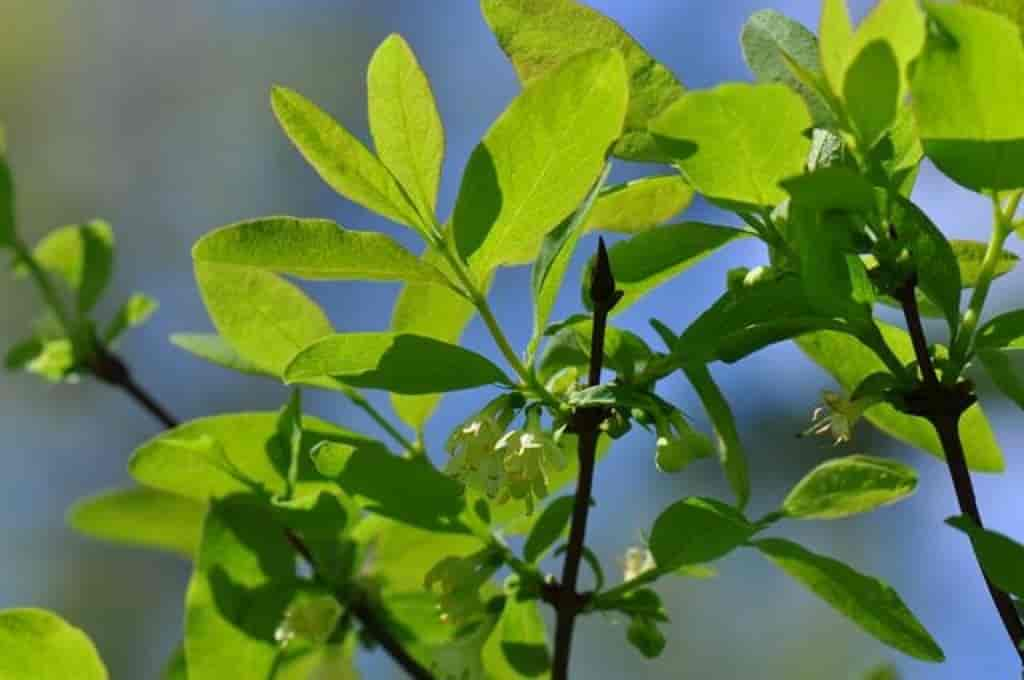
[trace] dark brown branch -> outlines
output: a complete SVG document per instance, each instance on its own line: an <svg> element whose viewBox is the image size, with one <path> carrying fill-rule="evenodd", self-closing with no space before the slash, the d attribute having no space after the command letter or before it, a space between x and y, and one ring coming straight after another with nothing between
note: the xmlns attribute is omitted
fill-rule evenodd
<svg viewBox="0 0 1024 680"><path fill-rule="evenodd" d="M944 385L939 381L929 354L927 343L916 299L915 282L911 280L897 292L912 341L923 383L908 399L908 406L912 412L929 420L939 436L961 513L969 518L980 528L983 524L958 427L960 417L976 399L969 383L963 382L953 385ZM1024 665L1024 626L1009 595L997 588L982 570L982 574L992 600L1016 652Z"/></svg>
<svg viewBox="0 0 1024 680"><path fill-rule="evenodd" d="M121 358L102 348L97 351L90 364L90 368L95 376L103 382L121 389L133 398L136 402L157 419L168 429L176 427L179 423L169 412L135 381L128 366Z"/></svg>
<svg viewBox="0 0 1024 680"><path fill-rule="evenodd" d="M573 428L578 438L579 469L568 543L561 581L554 593L549 595L556 609L556 622L554 642L554 656L551 680L567 680L575 619L586 604L586 597L578 593L576 589L584 548L587 522L592 492L597 445L601 423L605 416L603 408L579 408L574 417ZM597 257L591 276L590 294L593 305L593 318L588 383L591 387L599 384L604 357L604 341L608 314L622 295L616 288L603 238L599 243Z"/></svg>

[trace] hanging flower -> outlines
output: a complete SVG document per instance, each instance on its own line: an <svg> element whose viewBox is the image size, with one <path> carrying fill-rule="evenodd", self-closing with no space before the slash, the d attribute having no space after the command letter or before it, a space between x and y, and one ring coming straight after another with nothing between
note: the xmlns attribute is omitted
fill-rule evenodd
<svg viewBox="0 0 1024 680"><path fill-rule="evenodd" d="M623 580L628 582L649 571L653 570L656 566L653 555L647 547L643 546L633 546L628 548L623 559Z"/></svg>
<svg viewBox="0 0 1024 680"><path fill-rule="evenodd" d="M548 495L548 469L564 469L567 463L564 451L552 435L544 431L541 425L539 411L533 410L528 413L525 430L511 430L499 439L494 448L502 455L505 476L503 493L498 502L506 501L510 498L522 500L526 503L528 514L532 514L535 498L540 499Z"/></svg>
<svg viewBox="0 0 1024 680"><path fill-rule="evenodd" d="M866 398L855 400L851 400L835 392L826 390L822 392L824 405L815 409L812 415L812 425L802 432L800 436L816 435L827 436L834 439L834 445L849 442L852 436L852 429L868 407L877 402L878 398Z"/></svg>
<svg viewBox="0 0 1024 680"><path fill-rule="evenodd" d="M486 549L465 557L451 556L443 558L428 571L424 579L424 587L437 595L439 615L443 622L461 625L482 613L484 608L479 593L480 587L489 580L501 565L491 550Z"/></svg>
<svg viewBox="0 0 1024 680"><path fill-rule="evenodd" d="M691 427L679 411L675 410L668 414L655 414L657 434L655 460L657 468L662 472L671 473L679 472L695 460L713 455L714 446L709 437Z"/></svg>
<svg viewBox="0 0 1024 680"><path fill-rule="evenodd" d="M446 449L450 456L445 468L446 473L467 485L493 498L497 496L504 482L505 473L501 453L495 449L508 424L514 416L516 405L514 395L504 395L491 402L479 412L458 426L451 434L446 444Z"/></svg>

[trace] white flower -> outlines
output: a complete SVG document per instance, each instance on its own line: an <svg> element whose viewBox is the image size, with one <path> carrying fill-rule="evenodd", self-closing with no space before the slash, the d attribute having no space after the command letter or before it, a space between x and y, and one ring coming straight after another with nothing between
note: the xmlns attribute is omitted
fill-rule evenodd
<svg viewBox="0 0 1024 680"><path fill-rule="evenodd" d="M823 394L824 405L815 409L812 415L812 425L802 432L800 436L815 435L828 436L834 439L834 445L849 442L852 436L852 430L856 423L873 401L868 399L850 400L835 392L825 390Z"/></svg>
<svg viewBox="0 0 1024 680"><path fill-rule="evenodd" d="M623 580L628 582L649 571L653 570L656 566L653 555L647 547L639 546L634 546L627 549L624 557L623 570Z"/></svg>

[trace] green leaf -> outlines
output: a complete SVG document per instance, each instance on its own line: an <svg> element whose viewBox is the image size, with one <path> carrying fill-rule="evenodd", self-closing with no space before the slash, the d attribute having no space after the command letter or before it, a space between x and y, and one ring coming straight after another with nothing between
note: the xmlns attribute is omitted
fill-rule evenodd
<svg viewBox="0 0 1024 680"><path fill-rule="evenodd" d="M996 587L1019 598L1024 598L1024 546L1000 533L979 527L974 521L965 516L947 518L946 523L969 536L978 560L985 574Z"/></svg>
<svg viewBox="0 0 1024 680"><path fill-rule="evenodd" d="M862 574L836 560L813 553L794 543L781 539L764 539L751 542L762 554L777 566L878 640L915 658L925 661L940 662L945 659L943 652L927 631L908 609L899 596L890 586L876 579Z"/></svg>
<svg viewBox="0 0 1024 680"><path fill-rule="evenodd" d="M880 40L887 42L893 51L897 61L901 84L898 98L901 102L907 87L908 68L912 61L917 58L925 41L925 18L916 0L880 0L867 15L857 28L848 44L841 79L833 81L833 90L838 93L843 90L837 84L845 82L854 61L870 43Z"/></svg>
<svg viewBox="0 0 1024 680"><path fill-rule="evenodd" d="M864 680L900 680L900 676L895 666L891 664L883 664L874 668L865 675Z"/></svg>
<svg viewBox="0 0 1024 680"><path fill-rule="evenodd" d="M1003 394L1015 402L1020 408L1024 409L1024 381L1021 377L1019 370L1011 359L1021 357L1020 349L1015 348L1010 350L988 349L979 349L977 355L982 365L997 387Z"/></svg>
<svg viewBox="0 0 1024 680"><path fill-rule="evenodd" d="M253 496L232 496L213 503L203 526L202 538L194 571L187 590L185 606L185 644L189 680L210 680L232 676L269 678L280 650L275 634L298 587L295 569L295 555L281 526L277 525L269 508Z"/></svg>
<svg viewBox="0 0 1024 680"><path fill-rule="evenodd" d="M853 28L848 12L846 0L823 0L819 29L821 61L822 70L834 94L841 93L846 68L847 57L853 38Z"/></svg>
<svg viewBox="0 0 1024 680"><path fill-rule="evenodd" d="M830 519L841 518L870 511L882 506L894 503L912 494L916 488L918 479L916 471L898 462L864 455L853 455L827 461L816 467L795 485L783 502L781 510L786 516L804 519Z"/></svg>
<svg viewBox="0 0 1024 680"><path fill-rule="evenodd" d="M673 356L682 364L708 363L717 359L733 362L767 345L824 328L840 330L846 328L842 323L818 312L807 299L803 285L798 277L786 274L726 292L682 333L672 348Z"/></svg>
<svg viewBox="0 0 1024 680"><path fill-rule="evenodd" d="M695 388L715 431L719 459L728 481L737 499L737 506L742 510L750 499L750 486L749 473L744 448L740 440L732 411L725 397L704 364L687 364L682 366L687 378Z"/></svg>
<svg viewBox="0 0 1024 680"><path fill-rule="evenodd" d="M321 109L294 91L278 86L273 88L271 99L273 111L284 131L299 151L327 184L343 196L391 220L428 233L430 228L421 218L394 176L362 143Z"/></svg>
<svg viewBox="0 0 1024 680"><path fill-rule="evenodd" d="M434 216L443 162L445 142L444 131L429 82L410 46L400 35L390 34L376 50L369 65L367 78L370 131L380 159L402 185L424 219Z"/></svg>
<svg viewBox="0 0 1024 680"><path fill-rule="evenodd" d="M513 578L506 585L506 599L498 624L484 649L484 659L488 669L500 678L549 678L551 659L547 644L547 633L545 624L540 612L538 600L519 599L518 582Z"/></svg>
<svg viewBox="0 0 1024 680"><path fill-rule="evenodd" d="M15 220L15 208L13 178L6 156L6 150L4 142L4 133L0 128L0 247L13 247L16 241Z"/></svg>
<svg viewBox="0 0 1024 680"><path fill-rule="evenodd" d="M523 2L516 0L480 0L484 17L495 34L502 49L510 58L521 81L527 84L560 66L574 56L592 49L615 48L623 53L629 78L629 104L623 137L615 146L614 154L626 160L663 162L667 160L648 132L646 125L683 94L684 87L665 66L657 61L614 21L576 0L546 0L542 2Z"/></svg>
<svg viewBox="0 0 1024 680"><path fill-rule="evenodd" d="M5 369L10 371L19 370L25 367L40 355L44 350L44 344L40 339L33 337L16 343L9 348L4 357L4 365Z"/></svg>
<svg viewBox="0 0 1024 680"><path fill-rule="evenodd" d="M732 241L749 236L747 232L738 229L695 222L685 222L681 224L663 226L639 233L631 238L617 243L607 250L617 288L625 294L612 310L613 316L621 313L655 288L678 275ZM595 261L591 258L584 276L583 300L589 303L589 273Z"/></svg>
<svg viewBox="0 0 1024 680"><path fill-rule="evenodd" d="M816 127L834 127L834 118L826 102L819 93L795 76L787 63L786 57L800 65L805 71L820 76L820 59L817 37L803 25L774 10L766 9L753 13L744 25L741 35L741 43L745 60L759 82L784 84L799 93L805 101Z"/></svg>
<svg viewBox="0 0 1024 680"><path fill-rule="evenodd" d="M471 156L465 170L451 224L458 251L480 279L499 265L528 263L535 258L544 235L579 205L604 167L607 150L621 134L628 96L626 75L621 55L609 49L585 53L532 81L495 122Z"/></svg>
<svg viewBox="0 0 1024 680"><path fill-rule="evenodd" d="M583 231L584 224L612 167L608 164L582 203L573 214L545 236L538 257L531 270L531 283L534 305L534 328L527 353L528 356L533 356L542 334L550 318L550 314L561 288L564 277Z"/></svg>
<svg viewBox="0 0 1024 680"><path fill-rule="evenodd" d="M975 341L977 348L982 349L995 349L1007 347L1015 348L1024 346L1024 310L1016 310L996 316L981 326L977 331Z"/></svg>
<svg viewBox="0 0 1024 680"><path fill-rule="evenodd" d="M542 380L547 381L563 368L571 366L582 367L589 363L592 330L593 326L590 317L578 317L557 331L545 347L538 363L538 373ZM631 332L608 326L606 330L604 348L605 366L629 378L635 374L640 364L650 359L653 353L642 338Z"/></svg>
<svg viewBox="0 0 1024 680"><path fill-rule="evenodd" d="M965 5L927 4L927 12L935 27L930 32L923 52L915 65L912 82L914 109L925 152L945 175L973 191L1010 189L1024 187L1024 122L1018 114L1024 107L1024 91L1006 85L1024 80L1024 54L1019 27L1002 16Z"/></svg>
<svg viewBox="0 0 1024 680"><path fill-rule="evenodd" d="M379 233L348 230L329 220L286 217L268 217L238 223L220 228L200 239L192 249L195 262L248 267L315 280L342 280L401 281L446 284L446 279L437 269L422 261L389 236Z"/></svg>
<svg viewBox="0 0 1024 680"><path fill-rule="evenodd" d="M635 615L631 620L627 630L627 639L645 658L657 658L664 650L667 643L665 636L658 628L655 622L648 618Z"/></svg>
<svg viewBox="0 0 1024 680"><path fill-rule="evenodd" d="M1001 14L1015 23L1020 27L1024 27L1024 4L1017 0L962 0L964 4L971 5L993 12Z"/></svg>
<svg viewBox="0 0 1024 680"><path fill-rule="evenodd" d="M286 380L292 383L331 376L355 387L382 389L401 394L426 394L453 391L493 384L514 384L502 371L485 357L464 348L428 337L404 333L382 332L334 334L315 342L298 353L289 364L284 373Z"/></svg>
<svg viewBox="0 0 1024 680"><path fill-rule="evenodd" d="M951 239L949 242L953 250L959 266L962 288L974 288L977 284L980 276L983 258L989 244L979 241ZM1009 251L1003 250L999 256L993 278L998 278L1014 270L1020 259L1017 255Z"/></svg>
<svg viewBox="0 0 1024 680"><path fill-rule="evenodd" d="M872 211L875 206L875 198L873 186L858 172L851 168L839 165L818 168L812 172L783 180L780 184L784 190L792 196L793 201L808 208L824 211L834 210L843 211Z"/></svg>
<svg viewBox="0 0 1024 680"><path fill-rule="evenodd" d="M869 150L895 123L900 102L900 91L901 87L899 65L892 47L885 40L875 40L866 44L851 61L845 75L842 92L844 109L862 150Z"/></svg>
<svg viewBox="0 0 1024 680"><path fill-rule="evenodd" d="M326 441L313 449L310 455L316 468L323 476L334 480L343 491L353 497L369 511L415 526L434 531L465 531L456 518L466 506L461 485L456 481L444 475L425 460L400 458L378 448L354 447L349 444Z"/></svg>
<svg viewBox="0 0 1024 680"><path fill-rule="evenodd" d="M539 561L562 535L569 524L573 512L575 496L562 496L550 502L539 516L529 532L523 548L524 558L531 563L535 563Z"/></svg>
<svg viewBox="0 0 1024 680"><path fill-rule="evenodd" d="M245 359L271 374L281 376L294 355L314 342L333 333L333 328L322 310L296 286L275 274L251 268L198 262L195 269L201 295L219 335Z"/></svg>
<svg viewBox="0 0 1024 680"><path fill-rule="evenodd" d="M847 392L852 392L863 379L886 368L877 355L854 338L840 333L826 331L802 336L795 341L809 357L836 379ZM1005 466L1002 454L980 405L975 404L964 413L959 422L960 434L965 447L968 465L973 470L983 472L1001 472ZM865 417L881 430L891 436L942 458L942 448L934 429L925 419L901 413L888 404L878 404L866 410ZM885 341L904 364L915 360L910 336L901 329L878 322Z"/></svg>
<svg viewBox="0 0 1024 680"><path fill-rule="evenodd" d="M664 571L671 571L683 566L710 562L722 557L747 541L756 531L736 509L712 499L692 497L675 503L662 512L653 525L650 536L649 547L658 568Z"/></svg>
<svg viewBox="0 0 1024 680"><path fill-rule="evenodd" d="M170 551L190 558L194 554L199 541L201 524L206 510L205 504L174 494L142 487L109 491L77 501L68 511L67 523L79 533L98 539Z"/></svg>
<svg viewBox="0 0 1024 680"><path fill-rule="evenodd" d="M684 210L691 202L694 194L693 189L677 174L671 175L645 177L607 188L602 191L589 215L585 228L589 230L598 230L632 234L643 231L662 224Z"/></svg>
<svg viewBox="0 0 1024 680"><path fill-rule="evenodd" d="M290 457L277 440L277 412L256 412L213 416L194 420L160 434L138 448L129 462L129 472L140 484L201 501L249 490L254 486L263 489L268 496L283 494L287 487L286 480ZM302 491L307 483L323 483L323 478L313 467L308 455L314 446L326 440L387 454L386 448L378 442L307 415L304 419L302 453L298 490Z"/></svg>
<svg viewBox="0 0 1024 680"><path fill-rule="evenodd" d="M42 267L59 276L75 292L77 308L80 314L88 313L97 303L108 284L112 273L114 241L113 231L108 223L97 219L81 225L70 225L53 230L38 243L34 250L34 256Z"/></svg>
<svg viewBox="0 0 1024 680"><path fill-rule="evenodd" d="M0 676L6 680L107 680L108 674L95 646L85 633L49 611L25 608L0 610Z"/></svg>
<svg viewBox="0 0 1024 680"><path fill-rule="evenodd" d="M467 299L448 288L429 284L410 283L404 287L398 296L392 313L391 328L395 333L411 333L457 344L465 328L476 312L475 306ZM391 394L391 402L400 418L419 432L438 404L441 394L415 396ZM449 276L455 275L440 252L428 246L422 258L425 263L436 267ZM477 283L485 295L491 281L488 276L485 281Z"/></svg>
<svg viewBox="0 0 1024 680"><path fill-rule="evenodd" d="M253 375L275 377L277 375L262 368L244 358L220 336L216 334L190 333L178 333L170 336L170 343L206 361L234 371Z"/></svg>
<svg viewBox="0 0 1024 680"><path fill-rule="evenodd" d="M891 218L900 237L910 251L918 276L918 287L942 310L951 330L955 332L959 324L959 313L961 289L958 260L950 244L938 228L921 209L909 200L900 198L893 205Z"/></svg>
<svg viewBox="0 0 1024 680"><path fill-rule="evenodd" d="M801 173L811 144L803 134L811 125L811 118L800 96L782 85L729 83L707 90L687 93L651 123L651 131L699 193L728 207L772 207L786 198L777 182Z"/></svg>
<svg viewBox="0 0 1024 680"><path fill-rule="evenodd" d="M159 304L154 298L142 293L134 293L119 307L114 317L103 333L103 340L108 345L115 343L124 333L131 329L139 327L147 322L152 315L158 310Z"/></svg>
<svg viewBox="0 0 1024 680"><path fill-rule="evenodd" d="M166 663L161 676L161 680L188 680L186 657L183 643L176 648Z"/></svg>

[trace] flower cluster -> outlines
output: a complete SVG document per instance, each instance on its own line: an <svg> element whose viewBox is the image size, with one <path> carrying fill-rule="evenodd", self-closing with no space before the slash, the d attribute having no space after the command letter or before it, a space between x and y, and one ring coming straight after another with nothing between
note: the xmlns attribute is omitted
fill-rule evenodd
<svg viewBox="0 0 1024 680"><path fill-rule="evenodd" d="M490 579L503 562L489 548L465 557L451 556L444 558L433 566L426 574L424 580L424 588L438 595L438 609L442 621L459 625L466 623L483 612L484 607L480 597L479 588Z"/></svg>
<svg viewBox="0 0 1024 680"><path fill-rule="evenodd" d="M456 428L450 437L446 447L450 456L445 472L500 503L513 499L524 500L529 514L533 511L535 499L544 498L548 492L548 469L565 469L566 458L561 446L541 425L539 410L528 409L525 428L506 430L515 414L515 404L505 397L499 397L480 412Z"/></svg>

